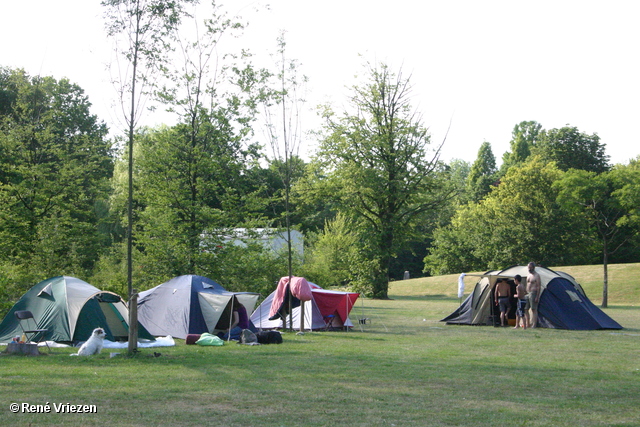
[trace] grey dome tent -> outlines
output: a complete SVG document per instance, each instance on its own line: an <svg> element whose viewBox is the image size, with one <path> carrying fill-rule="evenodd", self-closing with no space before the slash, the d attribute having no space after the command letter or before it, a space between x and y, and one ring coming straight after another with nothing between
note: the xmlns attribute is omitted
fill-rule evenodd
<svg viewBox="0 0 640 427"><path fill-rule="evenodd" d="M582 288L573 277L566 273L552 270L537 266L536 270L540 276L542 286L538 311L538 327L577 330L618 329L623 328L589 300ZM512 279L518 274L525 280L528 274L527 266L513 266L501 271L488 271L480 276L472 292L455 311L440 321L450 324L477 325L493 325L497 314L497 308L493 303L493 290L498 278ZM515 310L515 299L512 303L512 311ZM511 318L516 316L511 313Z"/></svg>
<svg viewBox="0 0 640 427"><path fill-rule="evenodd" d="M149 332L156 336L170 335L175 338L185 339L188 334L201 334L205 332L212 332L228 328L232 307L232 299L234 295L240 303L245 306L248 314L252 312L260 294L245 292L231 292L224 289L221 285L206 277L195 275L182 275L174 278L164 283L146 291L140 292L138 302L138 319L147 327Z"/></svg>
<svg viewBox="0 0 640 427"><path fill-rule="evenodd" d="M79 279L68 276L58 276L40 282L25 293L11 309L0 324L0 343L10 342L13 337L21 334L20 324L14 313L21 310L28 310L32 312L38 328L47 329L44 340L70 344L87 340L95 328L102 327L107 334L106 339L113 341L126 341L128 337L128 308L120 296L111 292L103 291ZM139 338L153 340L153 336L139 322L138 329Z"/></svg>

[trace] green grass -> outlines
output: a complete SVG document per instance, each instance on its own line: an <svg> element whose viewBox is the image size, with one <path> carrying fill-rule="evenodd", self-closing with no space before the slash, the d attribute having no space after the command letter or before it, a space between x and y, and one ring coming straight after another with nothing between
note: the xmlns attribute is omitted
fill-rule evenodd
<svg viewBox="0 0 640 427"><path fill-rule="evenodd" d="M110 349L95 357L69 357L70 349L54 349L50 355L40 357L0 356L0 411L4 425L136 425L307 426L640 426L640 361L638 357L640 312L639 301L640 263L612 267L609 308L604 310L626 328L621 331L512 330L508 328L448 326L438 321L459 306L456 275L391 283L391 300L364 300L352 311L352 318L367 317L370 322L349 332L286 333L282 345L248 346L233 344L217 347L186 346L180 339L175 347L143 350L136 358L109 357ZM37 404L63 403L96 405L98 414L14 414L9 411L10 402ZM556 269L566 271L578 278L597 305L601 294L601 268L587 266ZM163 354L153 358L154 350Z"/></svg>

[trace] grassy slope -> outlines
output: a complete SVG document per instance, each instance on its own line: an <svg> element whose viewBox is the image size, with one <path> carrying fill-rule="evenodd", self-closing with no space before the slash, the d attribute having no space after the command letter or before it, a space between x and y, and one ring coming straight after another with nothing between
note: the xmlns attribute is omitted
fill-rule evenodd
<svg viewBox="0 0 640 427"><path fill-rule="evenodd" d="M609 266L609 305L629 305L634 306L640 304L640 262L631 264L615 264ZM458 274L414 279L390 283L390 295L415 296L431 296L456 297L458 286ZM589 297L596 305L600 305L602 299L603 281L603 268L600 264L592 266L568 266L550 267L552 270L563 271L573 276L582 286ZM468 277L465 281L466 285L465 296L471 291L473 280Z"/></svg>
<svg viewBox="0 0 640 427"><path fill-rule="evenodd" d="M323 426L635 426L640 425L640 363L638 356L640 308L636 308L640 264L612 267L611 296L609 314L627 328L622 331L569 331L544 329L517 331L507 328L447 326L438 321L458 306L457 275L395 282L390 286L392 300L360 300L352 312L352 319L367 317L369 321L350 332L285 333L283 345L249 347L232 344L219 347L186 346L180 339L175 347L157 349L163 356L152 357L153 350L143 350L137 358L109 357L110 349L93 358L68 357L72 349L55 349L50 356L35 358L0 355L0 407L6 425L126 425ZM8 410L10 402L96 404L99 414L13 414ZM571 273L584 285L590 295L600 295L598 267L556 268Z"/></svg>

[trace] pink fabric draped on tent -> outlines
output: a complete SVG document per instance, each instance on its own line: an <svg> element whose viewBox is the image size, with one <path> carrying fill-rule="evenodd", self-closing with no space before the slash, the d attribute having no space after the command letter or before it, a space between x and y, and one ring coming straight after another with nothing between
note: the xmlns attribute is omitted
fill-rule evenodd
<svg viewBox="0 0 640 427"><path fill-rule="evenodd" d="M312 293L312 288L320 288L316 285L312 285L303 277L297 277L295 276L291 278L291 286L290 286L292 295L302 301L309 301L313 298ZM288 290L289 278L288 276L280 278L270 309L269 315L270 317L276 314L282 305Z"/></svg>
<svg viewBox="0 0 640 427"><path fill-rule="evenodd" d="M311 282L307 282L311 288L312 300L304 302L306 308L304 312L304 323L301 322L302 314L301 306L293 306L290 321L293 328L299 328L303 327L308 330L325 330L329 328L336 329L347 329L354 326L349 318L349 314L356 304L359 294L354 292L347 292L323 289ZM251 320L259 329L275 329L287 327L285 318L288 319L289 313L275 313L279 316L269 315L277 291L273 291L251 315ZM277 308L283 306L283 301L274 303Z"/></svg>

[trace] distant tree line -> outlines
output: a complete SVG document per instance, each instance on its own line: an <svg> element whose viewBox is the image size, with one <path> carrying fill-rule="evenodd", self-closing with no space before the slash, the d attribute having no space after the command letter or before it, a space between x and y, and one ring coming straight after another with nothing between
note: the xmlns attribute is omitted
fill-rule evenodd
<svg viewBox="0 0 640 427"><path fill-rule="evenodd" d="M554 266L602 263L604 268L603 306L607 306L607 264L612 263L639 262L639 208L640 158L632 159L627 165L611 165L597 134L588 135L571 126L545 131L538 122L530 121L517 124L512 132L511 151L504 154L502 167L497 170L489 142L483 144L466 180L466 192L461 193L449 222L434 230L432 244L425 259L425 272L433 275L458 272L491 270L533 261L541 265Z"/></svg>

